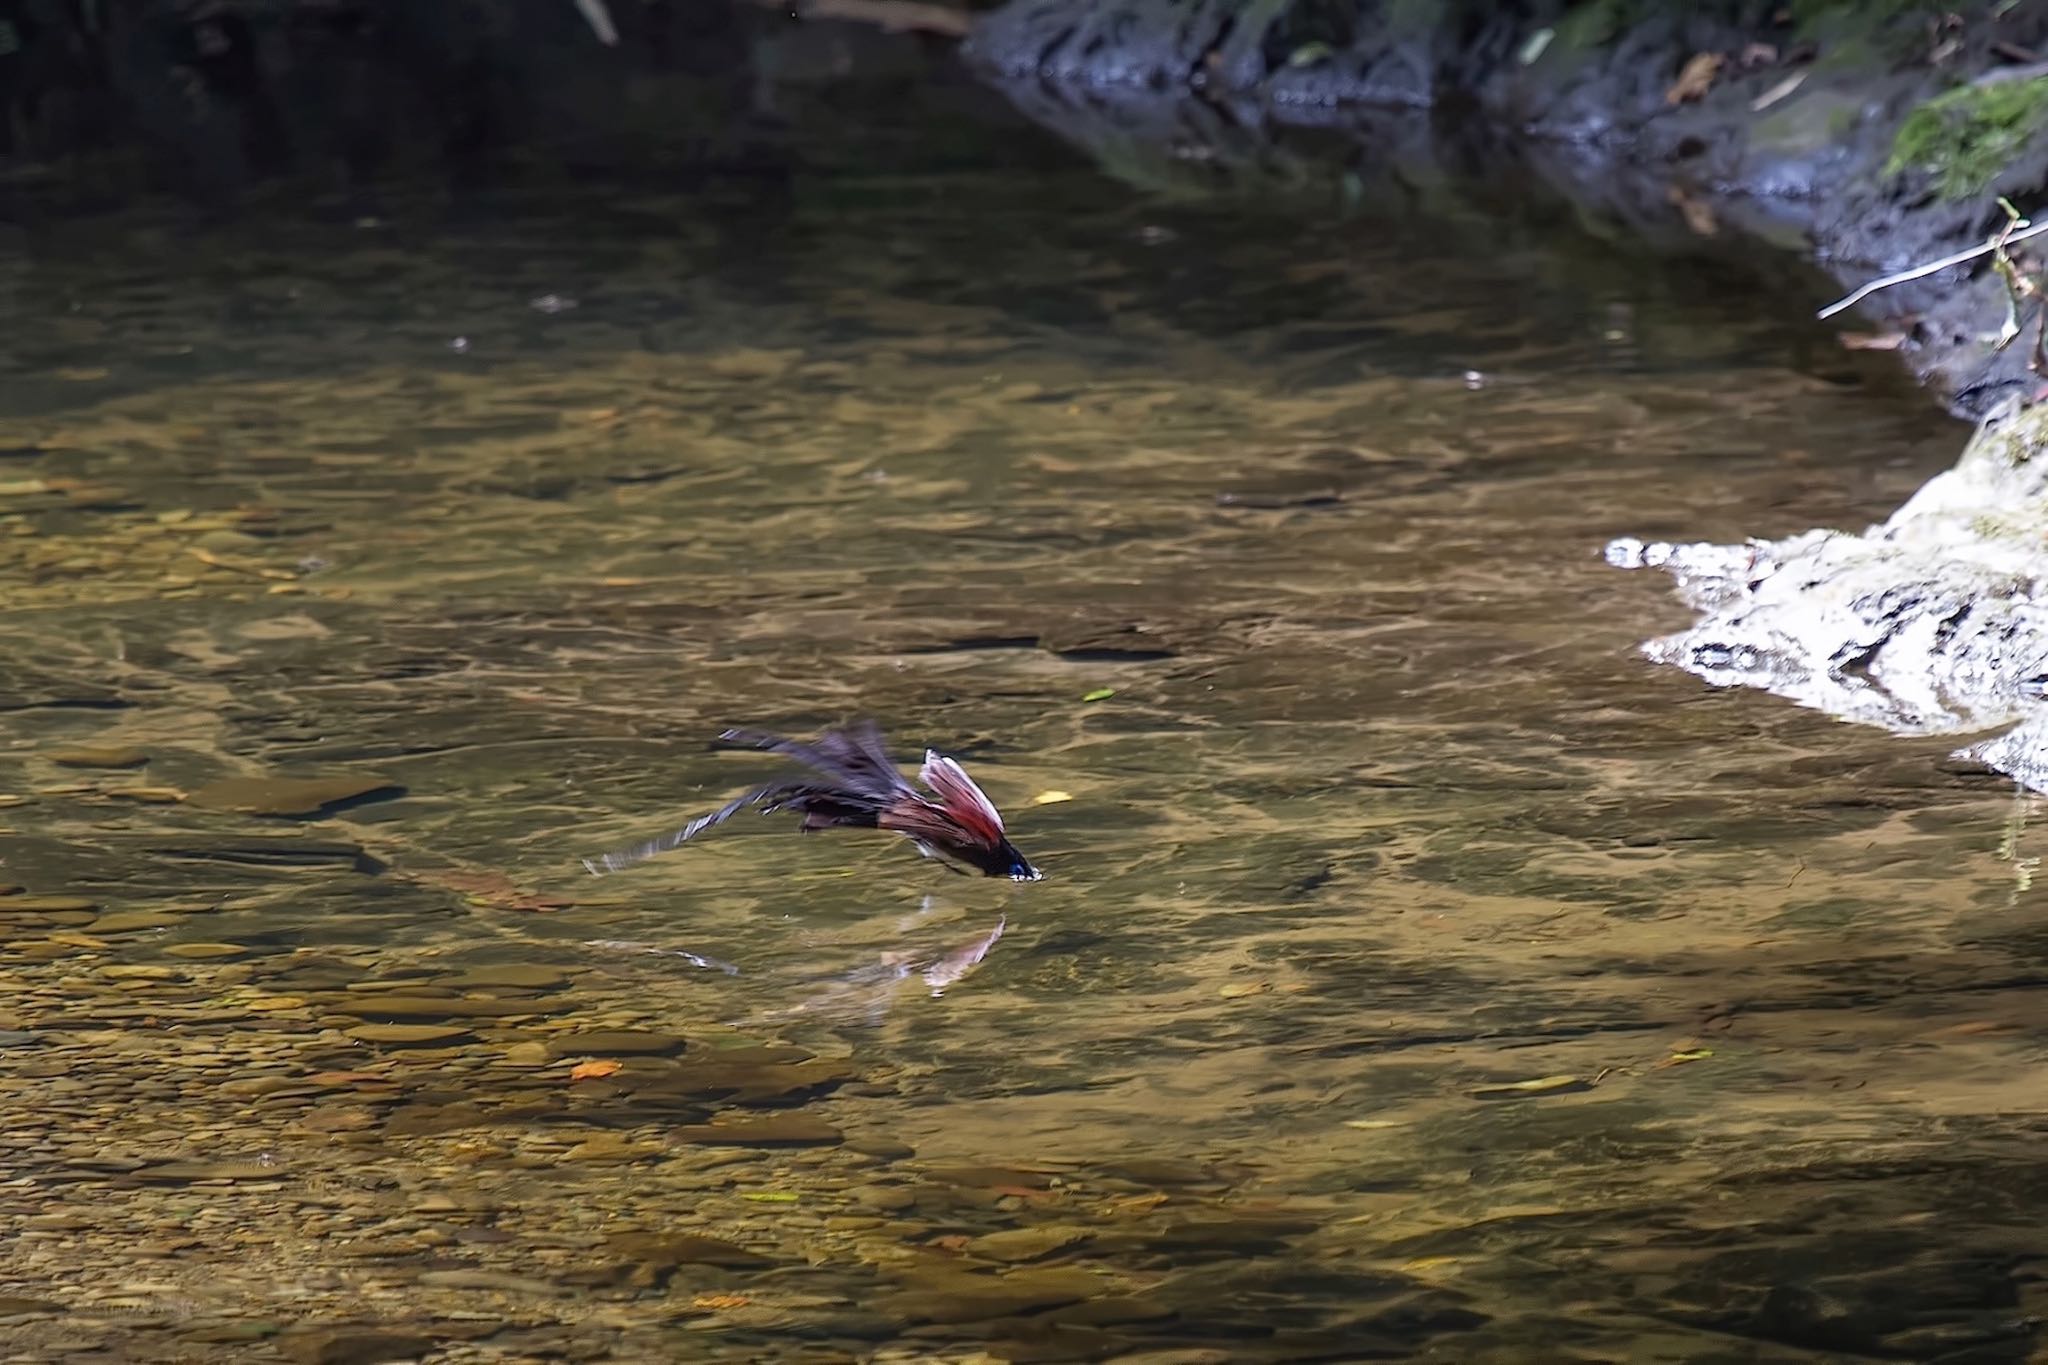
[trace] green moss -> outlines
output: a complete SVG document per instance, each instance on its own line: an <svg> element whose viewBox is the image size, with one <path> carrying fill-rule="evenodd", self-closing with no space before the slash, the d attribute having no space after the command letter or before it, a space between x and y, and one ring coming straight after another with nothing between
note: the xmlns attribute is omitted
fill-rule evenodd
<svg viewBox="0 0 2048 1365"><path fill-rule="evenodd" d="M1899 128L1885 173L1896 174L1907 169L1922 169L1934 175L1937 189L1945 199L1967 198L1985 190L2025 146L2048 125L2048 76L1972 86L1950 91L1917 107Z"/></svg>
<svg viewBox="0 0 2048 1365"><path fill-rule="evenodd" d="M1567 11L1555 24L1555 41L1561 48L1583 50L1598 48L1607 44L1620 32L1632 16L1629 0L1586 0Z"/></svg>

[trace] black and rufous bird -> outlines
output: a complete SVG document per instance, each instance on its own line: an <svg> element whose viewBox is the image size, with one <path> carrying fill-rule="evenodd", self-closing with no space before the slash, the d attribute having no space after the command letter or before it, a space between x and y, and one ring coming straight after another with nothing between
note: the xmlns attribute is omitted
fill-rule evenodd
<svg viewBox="0 0 2048 1365"><path fill-rule="evenodd" d="M1044 875L1007 839L1002 815L957 761L928 749L918 778L927 790L922 792L906 781L886 753L880 733L871 721L862 721L807 742L745 730L725 730L720 739L773 751L796 759L818 775L759 786L668 835L639 846L583 861L593 875L612 872L676 847L751 806L766 814L789 809L801 813L800 833L840 827L873 828L903 834L923 853L953 870L1034 882Z"/></svg>

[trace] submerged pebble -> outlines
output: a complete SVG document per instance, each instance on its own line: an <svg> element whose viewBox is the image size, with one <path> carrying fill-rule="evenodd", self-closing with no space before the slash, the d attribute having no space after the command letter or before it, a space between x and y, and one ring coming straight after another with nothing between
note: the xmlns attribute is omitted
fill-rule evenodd
<svg viewBox="0 0 2048 1365"><path fill-rule="evenodd" d="M357 1025L345 1031L347 1036L360 1041L380 1044L406 1046L449 1042L472 1038L470 1031L464 1028L426 1024L408 1024L385 1023Z"/></svg>

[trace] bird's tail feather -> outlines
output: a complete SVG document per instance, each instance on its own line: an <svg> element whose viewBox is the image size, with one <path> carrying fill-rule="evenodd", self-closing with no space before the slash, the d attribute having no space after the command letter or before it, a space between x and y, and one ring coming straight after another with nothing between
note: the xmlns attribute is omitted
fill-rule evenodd
<svg viewBox="0 0 2048 1365"><path fill-rule="evenodd" d="M677 847L706 830L722 823L764 795L769 789L757 788L739 796L721 808L696 818L680 829L633 847L582 860L584 867L593 875L612 873Z"/></svg>

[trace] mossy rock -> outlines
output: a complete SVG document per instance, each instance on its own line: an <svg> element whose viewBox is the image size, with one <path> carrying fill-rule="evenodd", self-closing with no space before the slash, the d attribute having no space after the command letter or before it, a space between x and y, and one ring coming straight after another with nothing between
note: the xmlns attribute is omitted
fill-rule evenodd
<svg viewBox="0 0 2048 1365"><path fill-rule="evenodd" d="M2048 76L1992 82L1954 90L1927 101L1912 112L1897 132L1885 173L1892 176L1909 169L1921 169L1933 175L1937 191L1946 199L1964 199L1985 191L2024 148L2048 126Z"/></svg>

